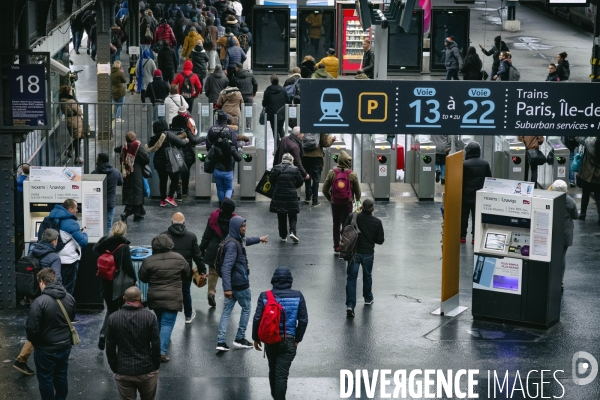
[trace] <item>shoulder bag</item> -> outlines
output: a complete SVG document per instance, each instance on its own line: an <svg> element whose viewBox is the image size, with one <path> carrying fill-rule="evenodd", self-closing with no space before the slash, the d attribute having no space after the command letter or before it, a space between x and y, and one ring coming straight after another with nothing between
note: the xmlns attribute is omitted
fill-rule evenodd
<svg viewBox="0 0 600 400"><path fill-rule="evenodd" d="M580 172L582 165L584 157L584 150L581 148L584 146L580 146L579 150L576 153L572 162L571 166L571 170L574 172Z"/></svg>
<svg viewBox="0 0 600 400"><path fill-rule="evenodd" d="M115 272L115 276L112 283L113 285L113 290L112 301L122 297L126 289L130 287L135 285L135 280L125 273L122 269L122 261L121 263L121 268ZM124 252L126 251L122 251L121 258L122 260Z"/></svg>
<svg viewBox="0 0 600 400"><path fill-rule="evenodd" d="M256 192L265 196L269 198L272 198L273 194L273 189L274 189L271 183L270 182L270 178L271 170L265 170L262 177L258 183L256 187L255 192Z"/></svg>
<svg viewBox="0 0 600 400"><path fill-rule="evenodd" d="M173 147L169 141L169 147L165 148L167 159L166 167L168 173L174 173L172 174L180 173L184 173L188 170L186 165L184 161L184 157L182 151L176 147Z"/></svg>
<svg viewBox="0 0 600 400"><path fill-rule="evenodd" d="M69 326L72 338L72 344L74 345L78 345L81 341L78 334L73 325L62 303L60 299L56 299L57 303L58 303Z"/></svg>
<svg viewBox="0 0 600 400"><path fill-rule="evenodd" d="M265 121L266 107L262 107L264 108L262 109L259 117L259 124L261 125L265 125Z"/></svg>
<svg viewBox="0 0 600 400"><path fill-rule="evenodd" d="M142 176L145 178L151 178L152 176L152 172L151 168L149 164L146 164L142 169Z"/></svg>
<svg viewBox="0 0 600 400"><path fill-rule="evenodd" d="M547 159L545 155L538 149L529 149L531 150L527 150L527 158L530 166L537 166L544 165L547 161ZM537 138L532 139L537 141ZM530 142L529 145L530 145L534 142Z"/></svg>

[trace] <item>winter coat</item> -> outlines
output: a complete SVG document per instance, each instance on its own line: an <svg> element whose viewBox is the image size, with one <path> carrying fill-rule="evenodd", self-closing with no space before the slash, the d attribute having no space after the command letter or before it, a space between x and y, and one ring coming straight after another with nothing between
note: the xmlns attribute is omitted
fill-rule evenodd
<svg viewBox="0 0 600 400"><path fill-rule="evenodd" d="M282 139L280 145L277 149L274 155L274 166L282 163L284 154L287 153L291 154L294 159L293 163L299 170L304 178L307 174L307 173L301 162L302 158L304 154L302 146L302 142L294 135L288 135Z"/></svg>
<svg viewBox="0 0 600 400"><path fill-rule="evenodd" d="M333 137L327 134L320 134L319 143L318 147L316 149L308 150L304 149L304 153L303 157L320 157L321 159L324 157L324 153L323 148L332 146L334 140Z"/></svg>
<svg viewBox="0 0 600 400"><path fill-rule="evenodd" d="M280 327L280 332L281 336L287 335L296 337L294 340L297 344L301 342L305 333L308 322L308 315L305 300L301 291L291 290L293 279L290 271L286 268L277 268L274 273L270 283L273 285L272 293L278 303L281 304L285 311L285 327ZM252 337L254 341L259 341L258 332L265 305L266 305L268 300L266 292L262 292L259 296L255 313L253 318Z"/></svg>
<svg viewBox="0 0 600 400"><path fill-rule="evenodd" d="M456 43L451 41L447 47L446 45L445 54L445 66L447 70L459 69L460 65L462 65L463 61L460 52Z"/></svg>
<svg viewBox="0 0 600 400"><path fill-rule="evenodd" d="M312 79L334 79L324 68L320 68L316 70L311 76Z"/></svg>
<svg viewBox="0 0 600 400"><path fill-rule="evenodd" d="M560 82L561 80L558 75L556 71L552 73L550 73L548 74L545 80L547 82Z"/></svg>
<svg viewBox="0 0 600 400"><path fill-rule="evenodd" d="M63 286L58 282L54 282L47 285L41 295L33 301L30 307L26 325L26 332L27 338L33 345L36 349L54 353L64 351L70 349L72 345L72 338L70 329L67 321L56 299L60 299L71 321L75 318L76 306L75 300L71 295L67 293Z"/></svg>
<svg viewBox="0 0 600 400"><path fill-rule="evenodd" d="M231 218L229 228L229 232L226 239L230 238L234 240L225 244L224 249L224 257L222 267L222 281L223 291L242 290L249 288L249 271L246 251L245 247L259 243L260 237L242 237L240 233L240 227L245 221L244 217L236 216Z"/></svg>
<svg viewBox="0 0 600 400"><path fill-rule="evenodd" d="M50 243L42 242L32 244L29 256L33 256L35 258L40 261L40 268L51 268L55 271L57 281L62 284L61 267L61 260L54 246Z"/></svg>
<svg viewBox="0 0 600 400"><path fill-rule="evenodd" d="M464 61L463 67L461 71L464 80L481 80L481 76L482 62L476 52L475 48L471 47Z"/></svg>
<svg viewBox="0 0 600 400"><path fill-rule="evenodd" d="M436 146L436 155L440 155L444 156L447 155L451 147L451 141L449 136L447 135L432 135L432 141Z"/></svg>
<svg viewBox="0 0 600 400"><path fill-rule="evenodd" d="M167 80L171 79L172 80L177 69L178 62L175 53L173 49L167 46L163 46L159 52L158 51L157 60L158 67L163 73L163 77Z"/></svg>
<svg viewBox="0 0 600 400"><path fill-rule="evenodd" d="M192 72L195 73L202 81L207 75L209 58L207 53L202 46L195 46L191 52L189 57L193 64Z"/></svg>
<svg viewBox="0 0 600 400"><path fill-rule="evenodd" d="M181 133L177 134L180 139L188 139L188 143L180 149L183 151L184 158L184 161L189 170L191 170L191 166L196 162L195 146L200 144L204 142L205 138L197 134L193 134L187 127L187 118L186 118L180 114L173 118L172 126L176 129L181 129Z"/></svg>
<svg viewBox="0 0 600 400"><path fill-rule="evenodd" d="M573 220L577 220L579 216L577 205L574 199L570 195L566 194L565 222L564 235L564 247L573 246L573 235L574 225Z"/></svg>
<svg viewBox="0 0 600 400"><path fill-rule="evenodd" d="M374 79L374 71L375 57L374 53L370 48L368 51L364 52L361 64L361 68L365 74L370 78L368 79Z"/></svg>
<svg viewBox="0 0 600 400"><path fill-rule="evenodd" d="M150 160L150 156L148 152L144 147L140 145L135 158L133 171L124 179L122 193L122 205L140 205L144 204L144 192L143 176L142 172L145 165L149 164ZM120 153L122 146L115 148L115 153Z"/></svg>
<svg viewBox="0 0 600 400"><path fill-rule="evenodd" d="M499 56L501 51L499 47L495 45L488 51L484 49L481 49L483 53L487 56L493 55L493 60L492 69L498 69L500 64Z"/></svg>
<svg viewBox="0 0 600 400"><path fill-rule="evenodd" d="M190 82L193 89L192 98L197 98L202 92L202 85L198 77L192 71L193 67L193 63L189 60L184 62L183 71L177 75L172 83L179 87L179 92L181 95L181 89L185 80L184 75L185 77L190 76Z"/></svg>
<svg viewBox="0 0 600 400"><path fill-rule="evenodd" d="M113 66L111 70L111 92L113 100L117 100L123 98L126 92L125 89L126 80L123 71L119 68Z"/></svg>
<svg viewBox="0 0 600 400"><path fill-rule="evenodd" d="M185 258L190 268L193 268L192 261L196 264L198 273L202 274L206 274L206 268L201 256L201 252L198 243L196 234L186 229L186 224L172 224L168 229L168 230L162 233L168 235L172 239L174 246L172 250Z"/></svg>
<svg viewBox="0 0 600 400"><path fill-rule="evenodd" d="M166 22L160 25L159 25L154 34L154 40L156 43L164 41L167 41L169 47L173 48L176 44L176 39L173 31L171 27Z"/></svg>
<svg viewBox="0 0 600 400"><path fill-rule="evenodd" d="M178 44L183 44L186 37L184 33L185 27L189 21L185 18L184 14L180 11L178 11L173 25L173 30Z"/></svg>
<svg viewBox="0 0 600 400"><path fill-rule="evenodd" d="M247 57L243 50L237 45L231 45L227 48L225 57L224 68L235 68L238 63L243 63Z"/></svg>
<svg viewBox="0 0 600 400"><path fill-rule="evenodd" d="M283 87L278 84L272 84L265 89L262 104L263 107L266 107L266 113L270 116L277 114L278 111L288 103L288 99L287 94L283 88Z"/></svg>
<svg viewBox="0 0 600 400"><path fill-rule="evenodd" d="M207 144L211 144L207 157L210 161L215 160L215 170L224 171L226 172L234 170L235 162L240 162L242 159L242 155L241 151L238 151L237 145L230 143L228 145L220 142L221 139L210 139L210 143L207 134ZM229 146L229 148L225 147L228 151L230 155L229 157L225 154L223 146ZM215 132L217 128L214 127L222 127L222 125L217 125L210 128ZM231 135L225 131L223 136L228 137ZM230 131L231 133L231 128L225 126Z"/></svg>
<svg viewBox="0 0 600 400"><path fill-rule="evenodd" d="M152 248L153 254L145 259L142 264L138 273L140 281L149 283L147 299L148 307L153 310L183 311L182 281L191 281L191 270L189 265L183 256L176 252L172 251L169 247L171 243L167 242L162 236L152 241Z"/></svg>
<svg viewBox="0 0 600 400"><path fill-rule="evenodd" d="M237 87L226 87L220 94L217 101L217 105L224 111L232 117L232 125L238 125L238 118L241 114L241 104L243 103L243 99L242 95L240 91Z"/></svg>
<svg viewBox="0 0 600 400"><path fill-rule="evenodd" d="M274 213L293 214L298 214L300 210L299 207L298 195L296 189L302 187L304 180L298 168L288 162L284 162L272 168L269 180L273 188L273 193L270 205L270 212Z"/></svg>
<svg viewBox="0 0 600 400"><path fill-rule="evenodd" d="M481 152L480 145L476 142L469 142L465 148L465 160L463 163L463 175L462 198L464 203L474 204L476 199L476 192L484 187L485 177L492 177L490 166L488 162L480 158Z"/></svg>
<svg viewBox="0 0 600 400"><path fill-rule="evenodd" d="M241 70L237 71L233 77L233 81L235 85L239 90L243 96L250 96L255 95L258 89L258 84L255 78L250 70Z"/></svg>
<svg viewBox="0 0 600 400"><path fill-rule="evenodd" d="M210 266L214 266L217 249L222 240L229 234L229 224L232 217L235 216L235 213L226 213L219 209L217 209L211 213L201 240L200 247L201 252L204 253L204 263ZM217 232L211 225L211 221L217 224L220 232Z"/></svg>
<svg viewBox="0 0 600 400"><path fill-rule="evenodd" d="M185 38L182 49L182 55L185 59L189 59L189 55L196 45L197 41L199 40L203 42L205 42L203 38L198 32L194 31L190 31Z"/></svg>
<svg viewBox="0 0 600 400"><path fill-rule="evenodd" d="M229 80L227 76L221 71L216 71L206 77L205 86L205 93L208 98L209 103L216 103L222 90L224 90L229 85Z"/></svg>
<svg viewBox="0 0 600 400"><path fill-rule="evenodd" d="M111 27L111 43L118 49L122 49L122 43L124 40L125 35L121 29L122 28L116 27ZM114 42L112 39L113 37L117 38Z"/></svg>
<svg viewBox="0 0 600 400"><path fill-rule="evenodd" d="M310 78L313 73L315 72L315 68L316 64L314 60L308 59L310 60L304 60L301 64L301 77L304 78Z"/></svg>
<svg viewBox="0 0 600 400"><path fill-rule="evenodd" d="M325 68L328 73L334 78L338 78L339 63L339 59L333 55L329 55L325 57L318 63L322 63L325 64Z"/></svg>
<svg viewBox="0 0 600 400"><path fill-rule="evenodd" d="M363 254L374 254L375 243L381 245L384 243L384 231L381 220L370 213L365 211L359 211L357 217L356 221L359 231L361 232L358 238L356 250L356 253ZM344 227L352 222L353 214L350 214L344 223Z"/></svg>
<svg viewBox="0 0 600 400"><path fill-rule="evenodd" d="M147 146L146 150L150 152L154 152L153 165L156 170L166 171L167 159L166 150L169 146L183 148L186 144L186 142L178 137L174 132L166 131L158 135L156 134L151 137Z"/></svg>
<svg viewBox="0 0 600 400"><path fill-rule="evenodd" d="M239 23L236 18L235 20L230 20L225 22L225 26L226 28L228 27L230 28L232 33L237 37L239 35L240 31L240 27Z"/></svg>
<svg viewBox="0 0 600 400"><path fill-rule="evenodd" d="M61 239L65 245L63 249L58 253L61 259L61 264L71 264L79 260L81 256L81 248L88 244L88 234L82 231L77 221L77 217L65 209L62 204L57 204L48 216L51 218L60 220L59 222Z"/></svg>
<svg viewBox="0 0 600 400"><path fill-rule="evenodd" d="M123 186L123 180L121 172L115 168L114 168L109 162L97 165L95 170L91 174L106 174L106 187L107 185L106 204L108 209L113 209L116 205L116 186Z"/></svg>
<svg viewBox="0 0 600 400"><path fill-rule="evenodd" d="M511 63L508 59L504 59L500 61L499 67L497 73L497 80L504 81L509 81L509 72L511 67L512 67Z"/></svg>
<svg viewBox="0 0 600 400"><path fill-rule="evenodd" d="M65 120L67 128L73 139L82 138L84 133L84 129L83 114L82 108L71 95L64 95L58 100L62 103L60 106L62 112L65 116Z"/></svg>
<svg viewBox="0 0 600 400"><path fill-rule="evenodd" d="M285 87L294 84L302 77L300 73L295 73L293 74L287 78L283 85L283 87Z"/></svg>
<svg viewBox="0 0 600 400"><path fill-rule="evenodd" d="M146 31L149 27L153 37L154 37L154 33L156 29L155 21L151 17L147 16L142 16L144 17L140 17L140 37L139 35L140 44L152 44L153 38L149 40L146 37Z"/></svg>
<svg viewBox="0 0 600 400"><path fill-rule="evenodd" d="M203 44L206 51L209 51L216 50L216 43L219 37L218 32L218 28L211 24L213 23L207 23L207 25L205 30L205 34L210 36L212 40L212 42L210 45L206 42Z"/></svg>
<svg viewBox="0 0 600 400"><path fill-rule="evenodd" d="M562 60L564 61L559 62L556 69L556 72L561 81L566 81L569 79L570 73L570 66L568 60L564 59Z"/></svg>
<svg viewBox="0 0 600 400"><path fill-rule="evenodd" d="M178 110L180 106L185 106L187 110L189 105L184 97L179 94L173 95L168 95L165 99L164 103L167 109L169 120L169 124L172 123L173 118L178 115Z"/></svg>
<svg viewBox="0 0 600 400"><path fill-rule="evenodd" d="M128 3L127 1L123 1L122 6L118 11L115 18L117 19L121 19L123 16L128 15L128 11L129 11L128 7Z"/></svg>
<svg viewBox="0 0 600 400"><path fill-rule="evenodd" d="M247 35L248 49L243 49L246 54L250 47L251 48L253 44L252 39L252 34L248 28L246 27L241 27L239 31L238 37L245 33L246 37ZM238 41L240 41L239 38Z"/></svg>
<svg viewBox="0 0 600 400"><path fill-rule="evenodd" d="M586 182L595 185L600 185L600 155L596 153L596 137L587 137L584 142L585 148L584 153L584 157L579 175L580 178Z"/></svg>
<svg viewBox="0 0 600 400"><path fill-rule="evenodd" d="M229 37L233 37L236 46L239 47L239 43L238 39L234 36L223 35L225 36L221 36L216 42L216 46L220 46L220 50L219 55L221 61L225 61L228 45L228 41Z"/></svg>
<svg viewBox="0 0 600 400"><path fill-rule="evenodd" d="M320 39L321 37L322 20L323 18L322 14L318 13L311 13L304 19L309 26L309 38L314 39Z"/></svg>
<svg viewBox="0 0 600 400"><path fill-rule="evenodd" d="M540 148L539 147L544 141L544 137L542 136L518 136L518 140L524 143L526 147L527 150L532 150L532 149L536 150Z"/></svg>
<svg viewBox="0 0 600 400"><path fill-rule="evenodd" d="M163 102L170 93L170 85L160 77L154 77L154 79L148 86L144 94L144 99L147 95L153 105L159 101Z"/></svg>
<svg viewBox="0 0 600 400"><path fill-rule="evenodd" d="M327 200L331 202L332 198L331 190L336 173L332 168L328 173L323 185L322 191ZM361 197L361 193L360 184L358 178L357 173L353 171L350 173L349 178L352 190L353 198L359 201ZM352 163L351 165L352 159L345 151L341 151L338 159L337 168L342 171L347 169L351 169Z"/></svg>
<svg viewBox="0 0 600 400"><path fill-rule="evenodd" d="M154 72L156 69L156 64L152 58L146 58L138 61L138 69L140 64L141 64L143 71L142 87L138 87L138 90L145 90L152 81ZM144 50L145 53L148 50Z"/></svg>
<svg viewBox="0 0 600 400"><path fill-rule="evenodd" d="M137 279L131 257L130 245L130 241L123 236L104 236L93 246L93 251L99 256L107 251L113 252L113 256L115 261L116 270L121 270L135 282ZM102 284L102 291L104 299L112 301L113 298L121 299L124 295L124 291L113 296L113 282L101 278Z"/></svg>

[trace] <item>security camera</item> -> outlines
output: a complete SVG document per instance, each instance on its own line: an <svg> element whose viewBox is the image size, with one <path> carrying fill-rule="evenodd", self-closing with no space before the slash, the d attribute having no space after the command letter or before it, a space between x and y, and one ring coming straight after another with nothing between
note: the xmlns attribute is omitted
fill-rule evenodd
<svg viewBox="0 0 600 400"><path fill-rule="evenodd" d="M61 63L51 58L50 60L51 68L52 69L56 70L61 76L66 76L69 72L70 74L70 69L66 67Z"/></svg>

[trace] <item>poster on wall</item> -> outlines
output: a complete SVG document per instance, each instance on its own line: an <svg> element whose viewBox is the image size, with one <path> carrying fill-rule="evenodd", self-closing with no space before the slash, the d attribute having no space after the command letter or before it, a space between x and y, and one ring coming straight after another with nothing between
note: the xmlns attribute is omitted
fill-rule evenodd
<svg viewBox="0 0 600 400"><path fill-rule="evenodd" d="M483 189L488 192L503 194L518 195L531 197L533 194L534 185L532 182L509 180L505 179L491 178L487 177L485 181Z"/></svg>
<svg viewBox="0 0 600 400"><path fill-rule="evenodd" d="M522 274L523 260L512 258L500 258L478 255L474 255L473 289L479 289L521 295Z"/></svg>

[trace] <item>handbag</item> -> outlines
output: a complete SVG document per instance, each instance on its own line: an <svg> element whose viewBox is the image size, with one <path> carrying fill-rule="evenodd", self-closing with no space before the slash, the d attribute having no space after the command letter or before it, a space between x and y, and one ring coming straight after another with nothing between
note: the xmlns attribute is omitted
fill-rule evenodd
<svg viewBox="0 0 600 400"><path fill-rule="evenodd" d="M571 167L571 171L576 172L580 172L582 165L584 157L584 152L580 152L576 153L572 162Z"/></svg>
<svg viewBox="0 0 600 400"><path fill-rule="evenodd" d="M151 195L151 190L148 182L146 178L144 176L143 180L144 192L145 197L150 197Z"/></svg>
<svg viewBox="0 0 600 400"><path fill-rule="evenodd" d="M270 182L270 177L271 171L266 169L262 176L257 185L255 191L256 192L269 198L272 198L273 194L273 186Z"/></svg>
<svg viewBox="0 0 600 400"><path fill-rule="evenodd" d="M172 147L169 142L169 147L165 148L167 155L167 165L166 163L167 172L175 174L178 173L186 173L188 169L184 161L184 157L182 151L176 147Z"/></svg>
<svg viewBox="0 0 600 400"><path fill-rule="evenodd" d="M135 285L135 280L125 273L121 267L116 273L112 283L113 285L113 290L112 301L122 297L126 289Z"/></svg>
<svg viewBox="0 0 600 400"><path fill-rule="evenodd" d="M264 108L262 109L259 117L259 124L261 125L265 125L265 121L266 107L262 107Z"/></svg>
<svg viewBox="0 0 600 400"><path fill-rule="evenodd" d="M199 274L197 268L193 268L193 276L192 280L195 286L199 287L200 288L204 287L207 283L207 279L206 275L202 276L204 275Z"/></svg>
<svg viewBox="0 0 600 400"><path fill-rule="evenodd" d="M71 334L72 340L72 344L74 345L78 345L81 341L78 334L73 325L62 303L60 299L55 299L59 305L68 324Z"/></svg>
<svg viewBox="0 0 600 400"><path fill-rule="evenodd" d="M543 165L545 164L547 160L545 155L538 149L531 149L527 151L527 157L529 161L529 165L532 166L538 166Z"/></svg>
<svg viewBox="0 0 600 400"><path fill-rule="evenodd" d="M142 176L145 178L151 178L152 176L152 171L149 164L146 164L142 169Z"/></svg>

